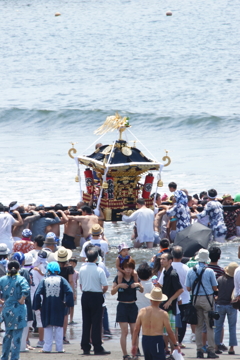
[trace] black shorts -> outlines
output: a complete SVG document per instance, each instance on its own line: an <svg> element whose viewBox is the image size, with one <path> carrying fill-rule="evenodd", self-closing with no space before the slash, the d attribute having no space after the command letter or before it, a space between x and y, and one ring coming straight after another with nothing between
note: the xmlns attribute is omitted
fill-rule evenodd
<svg viewBox="0 0 240 360"><path fill-rule="evenodd" d="M68 249L72 249L71 250L76 248L74 241L74 237L70 236L66 234L63 234L62 245L63 246Z"/></svg>
<svg viewBox="0 0 240 360"><path fill-rule="evenodd" d="M138 308L135 302L133 303L125 303L119 302L117 308L116 322L122 322L131 323L135 323L137 318L138 312Z"/></svg>

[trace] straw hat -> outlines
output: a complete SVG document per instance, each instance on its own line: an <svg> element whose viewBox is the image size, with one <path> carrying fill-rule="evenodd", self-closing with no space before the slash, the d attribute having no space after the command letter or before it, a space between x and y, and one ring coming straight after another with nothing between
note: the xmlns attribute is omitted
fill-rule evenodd
<svg viewBox="0 0 240 360"><path fill-rule="evenodd" d="M231 277L234 277L234 273L236 269L237 269L239 265L236 262L232 262L230 263L224 268L225 274Z"/></svg>
<svg viewBox="0 0 240 360"><path fill-rule="evenodd" d="M165 301L169 298L166 295L162 294L162 290L160 288L156 287L154 287L151 292L152 293L149 293L145 294L145 297L153 301Z"/></svg>
<svg viewBox="0 0 240 360"><path fill-rule="evenodd" d="M91 232L93 236L97 236L101 234L103 231L102 227L98 224L94 224L92 227Z"/></svg>
<svg viewBox="0 0 240 360"><path fill-rule="evenodd" d="M54 254L54 258L59 262L65 262L69 260L72 256L72 251L69 249L64 248L66 247L60 247Z"/></svg>

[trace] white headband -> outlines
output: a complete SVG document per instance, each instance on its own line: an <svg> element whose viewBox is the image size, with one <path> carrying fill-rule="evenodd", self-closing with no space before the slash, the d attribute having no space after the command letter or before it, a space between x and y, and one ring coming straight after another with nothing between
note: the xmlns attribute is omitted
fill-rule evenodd
<svg viewBox="0 0 240 360"><path fill-rule="evenodd" d="M17 202L16 204L11 207L10 208L10 212L12 210L16 210L19 206Z"/></svg>
<svg viewBox="0 0 240 360"><path fill-rule="evenodd" d="M215 199L217 195L215 197L211 197L208 192L207 194L210 199Z"/></svg>

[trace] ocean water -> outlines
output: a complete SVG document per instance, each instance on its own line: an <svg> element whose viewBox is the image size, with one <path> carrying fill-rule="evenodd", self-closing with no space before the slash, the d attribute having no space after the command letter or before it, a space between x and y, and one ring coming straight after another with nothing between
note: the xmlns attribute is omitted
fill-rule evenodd
<svg viewBox="0 0 240 360"><path fill-rule="evenodd" d="M240 113L240 3L236 0L221 0L209 2L156 0L151 1L117 0L54 0L50 2L31 0L1 0L0 5L1 37L0 48L1 57L0 66L0 201L6 204L14 200L24 203L34 202L49 205L60 202L66 205L75 204L79 199L79 186L74 180L77 173L75 162L66 154L74 141L78 154L91 154L98 139L94 132L108 116L118 111L121 115L130 117L131 132L125 132L124 137L130 142L137 138L136 146L147 155L161 161L167 148L173 163L162 172L163 187L160 192L168 192L167 184L171 181L177 182L180 188L185 187L192 194L211 188L216 188L220 196L227 192L234 195L240 191L239 143L240 133L239 119ZM106 231L110 244L115 245L124 240L130 241L131 225L121 224L106 224ZM237 258L237 244L229 243L223 246L222 266ZM137 263L152 256L149 250L133 251ZM111 144L119 135L115 132L105 135L100 141L104 144ZM107 259L109 267L113 267L116 254L113 250ZM174 14L170 17L165 16L168 9ZM60 12L61 16L55 17L55 12Z"/></svg>
<svg viewBox="0 0 240 360"><path fill-rule="evenodd" d="M239 22L240 6L238 1L214 1L209 4L187 0L183 3L176 1L141 1L83 1L79 0L42 2L25 0L9 0L0 2L0 14L2 27L0 72L1 76L0 99L0 169L1 183L0 198L4 203L16 199L24 203L28 201L43 202L47 204L58 202L73 203L78 199L78 186L73 180L76 174L75 162L66 155L71 141L75 142L79 154L83 154L88 146L98 139L93 131L102 124L106 117L117 112L130 117L131 131L139 140L135 145L147 154L142 144L161 162L167 148L173 163L163 171L164 186L162 191L167 192L167 182L174 181L192 193L214 187L221 194L228 192L233 195L240 190L238 151L239 143L240 85L240 33ZM119 135L115 132L105 136L101 141L105 143L112 143ZM171 17L165 15L169 9L174 13ZM132 135L127 134L129 141L135 140ZM61 16L55 17L55 12L60 12Z"/></svg>

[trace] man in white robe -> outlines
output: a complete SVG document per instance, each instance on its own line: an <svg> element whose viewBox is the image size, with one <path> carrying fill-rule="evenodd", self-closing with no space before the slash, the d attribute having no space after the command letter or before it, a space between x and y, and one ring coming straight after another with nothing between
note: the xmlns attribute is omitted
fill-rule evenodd
<svg viewBox="0 0 240 360"><path fill-rule="evenodd" d="M154 212L150 209L146 208L145 201L142 197L137 200L137 204L138 210L134 212L131 216L124 215L123 212L122 220L128 223L131 222L135 221L137 229L137 237L134 243L134 247L139 248L145 242L148 248L152 248L153 247L154 235Z"/></svg>

